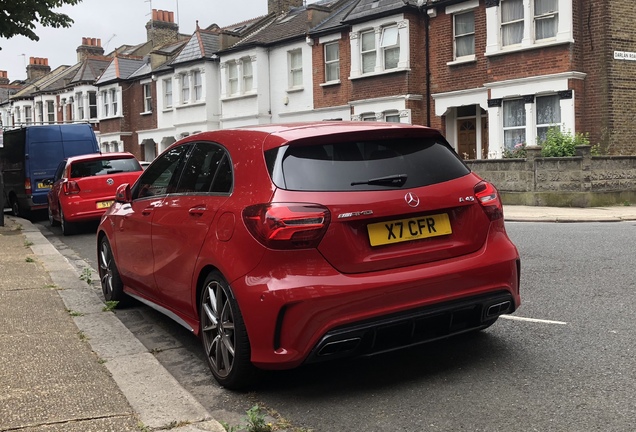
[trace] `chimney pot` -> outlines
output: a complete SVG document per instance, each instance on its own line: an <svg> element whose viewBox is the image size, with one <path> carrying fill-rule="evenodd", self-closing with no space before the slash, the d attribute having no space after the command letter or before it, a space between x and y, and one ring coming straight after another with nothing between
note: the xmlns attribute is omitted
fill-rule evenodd
<svg viewBox="0 0 636 432"><path fill-rule="evenodd" d="M170 11L169 14L169 22L174 23L174 12Z"/></svg>
<svg viewBox="0 0 636 432"><path fill-rule="evenodd" d="M152 9L152 21L157 20L157 16L158 14L157 9Z"/></svg>
<svg viewBox="0 0 636 432"><path fill-rule="evenodd" d="M101 39L99 38L97 38L96 41L97 46L100 47L101 47Z"/></svg>

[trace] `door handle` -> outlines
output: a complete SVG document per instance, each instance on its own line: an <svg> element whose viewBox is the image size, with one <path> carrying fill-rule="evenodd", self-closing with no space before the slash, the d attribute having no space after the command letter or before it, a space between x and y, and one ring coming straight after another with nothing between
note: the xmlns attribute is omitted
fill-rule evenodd
<svg viewBox="0 0 636 432"><path fill-rule="evenodd" d="M189 209L189 214L193 216L202 216L207 209L208 208L204 205L200 206L196 206Z"/></svg>

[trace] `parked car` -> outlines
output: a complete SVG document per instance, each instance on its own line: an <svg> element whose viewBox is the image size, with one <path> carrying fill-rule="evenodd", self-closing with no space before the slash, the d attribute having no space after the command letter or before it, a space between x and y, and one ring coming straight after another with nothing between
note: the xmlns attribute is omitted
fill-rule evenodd
<svg viewBox="0 0 636 432"><path fill-rule="evenodd" d="M520 262L518 251L506 234L501 200L495 187L470 171L438 131L426 127L374 122L322 122L263 126L201 133L182 139L163 152L133 185L120 185L114 205L105 213L97 232L99 271L105 299L126 302L130 296L163 312L200 337L211 372L220 384L234 390L252 385L258 369L282 369L355 355L371 355L488 327L502 314L512 313L520 304L519 286Z"/></svg>
<svg viewBox="0 0 636 432"><path fill-rule="evenodd" d="M48 215L51 226L61 225L63 235L70 235L76 233L77 223L100 219L114 201L116 189L120 184L134 182L142 172L142 168L133 154L125 152L113 153L95 154L72 157L65 160L60 163L55 173L52 187L48 194Z"/></svg>

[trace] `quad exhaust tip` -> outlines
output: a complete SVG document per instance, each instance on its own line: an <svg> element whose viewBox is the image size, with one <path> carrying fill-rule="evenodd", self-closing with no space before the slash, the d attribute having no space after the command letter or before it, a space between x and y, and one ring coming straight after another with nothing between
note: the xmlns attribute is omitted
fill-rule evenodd
<svg viewBox="0 0 636 432"><path fill-rule="evenodd" d="M318 353L318 356L326 356L351 352L355 350L361 342L361 338L357 337L348 339L331 342L328 343L323 346Z"/></svg>

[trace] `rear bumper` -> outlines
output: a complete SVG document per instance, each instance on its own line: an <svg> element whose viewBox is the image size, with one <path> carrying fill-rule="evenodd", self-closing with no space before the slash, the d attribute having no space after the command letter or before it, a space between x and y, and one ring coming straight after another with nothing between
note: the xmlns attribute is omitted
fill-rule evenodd
<svg viewBox="0 0 636 432"><path fill-rule="evenodd" d="M313 257L305 253L291 252L281 260L280 254L270 261L271 254L266 254L258 267L244 277L230 283L240 306L250 340L253 364L264 369L284 369L296 367L307 361L312 362L352 355L368 355L413 345L485 327L500 314L513 312L520 306L519 285L519 258L517 250L504 233L491 237L488 246L474 253L453 259L398 269L350 275L338 273L316 252ZM302 266L303 271L295 275L293 270Z"/></svg>
<svg viewBox="0 0 636 432"><path fill-rule="evenodd" d="M96 208L96 203L104 201L114 200L114 197L105 197L98 199L83 200L75 199L66 199L61 202L66 220L70 222L83 222L100 220L103 214L106 212L107 208L99 209Z"/></svg>
<svg viewBox="0 0 636 432"><path fill-rule="evenodd" d="M305 363L312 363L350 356L369 356L420 344L487 327L500 315L514 312L514 298L506 290L498 293L489 294L404 312L383 318L356 323L332 330L325 334L314 348Z"/></svg>

